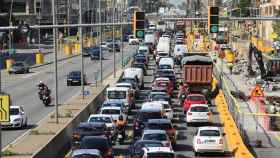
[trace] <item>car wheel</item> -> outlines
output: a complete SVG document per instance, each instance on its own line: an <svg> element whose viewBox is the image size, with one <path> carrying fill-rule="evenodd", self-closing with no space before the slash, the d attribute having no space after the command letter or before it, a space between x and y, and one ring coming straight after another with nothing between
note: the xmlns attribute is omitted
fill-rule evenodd
<svg viewBox="0 0 280 158"><path fill-rule="evenodd" d="M70 84L71 83L67 82L67 86L70 86Z"/></svg>
<svg viewBox="0 0 280 158"><path fill-rule="evenodd" d="M194 150L194 155L195 157L199 157L200 155L200 153L199 153L195 151Z"/></svg>
<svg viewBox="0 0 280 158"><path fill-rule="evenodd" d="M28 124L27 121L28 123L27 118L24 124L24 128L26 128Z"/></svg>

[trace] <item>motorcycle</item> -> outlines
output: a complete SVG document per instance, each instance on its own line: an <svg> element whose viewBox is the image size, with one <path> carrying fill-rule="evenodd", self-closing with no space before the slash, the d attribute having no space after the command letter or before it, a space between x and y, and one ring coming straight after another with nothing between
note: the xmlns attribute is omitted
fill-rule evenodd
<svg viewBox="0 0 280 158"><path fill-rule="evenodd" d="M125 127L118 127L117 130L117 142L121 143L120 144L124 142L125 138Z"/></svg>
<svg viewBox="0 0 280 158"><path fill-rule="evenodd" d="M46 106L48 106L51 102L51 97L48 95L43 95L42 100L43 104Z"/></svg>
<svg viewBox="0 0 280 158"><path fill-rule="evenodd" d="M180 104L181 105L183 105L184 101L186 98L186 94L181 94L179 98Z"/></svg>

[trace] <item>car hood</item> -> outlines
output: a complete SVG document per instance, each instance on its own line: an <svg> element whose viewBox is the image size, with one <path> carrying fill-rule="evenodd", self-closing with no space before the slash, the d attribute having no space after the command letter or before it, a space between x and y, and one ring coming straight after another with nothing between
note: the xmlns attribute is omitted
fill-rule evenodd
<svg viewBox="0 0 280 158"><path fill-rule="evenodd" d="M18 118L22 118L21 115L10 115L10 122L12 122L16 119Z"/></svg>

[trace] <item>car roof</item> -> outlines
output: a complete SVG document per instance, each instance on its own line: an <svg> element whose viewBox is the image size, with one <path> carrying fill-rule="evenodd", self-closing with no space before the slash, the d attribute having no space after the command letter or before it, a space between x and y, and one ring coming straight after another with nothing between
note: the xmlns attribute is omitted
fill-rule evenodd
<svg viewBox="0 0 280 158"><path fill-rule="evenodd" d="M138 141L134 142L134 144L139 143L157 143L162 144L162 142L157 140L136 140Z"/></svg>
<svg viewBox="0 0 280 158"><path fill-rule="evenodd" d="M160 108L164 106L160 103L158 102L146 102L142 104L142 108L140 109L145 109L156 108Z"/></svg>
<svg viewBox="0 0 280 158"><path fill-rule="evenodd" d="M149 118L148 123L156 123L161 124L166 123L170 123L172 122L168 119L150 119Z"/></svg>
<svg viewBox="0 0 280 158"><path fill-rule="evenodd" d="M92 118L90 117L107 117L111 118L111 115L105 114L92 114L88 117Z"/></svg>
<svg viewBox="0 0 280 158"><path fill-rule="evenodd" d="M158 77L154 79L157 81L162 80L166 81L170 81L169 78L165 77Z"/></svg>
<svg viewBox="0 0 280 158"><path fill-rule="evenodd" d="M141 109L137 112L139 113L144 112L162 112L161 109L155 108L147 108L143 109Z"/></svg>
<svg viewBox="0 0 280 158"><path fill-rule="evenodd" d="M208 104L192 104L191 107L199 107L197 106L202 107L207 107L208 108L209 107Z"/></svg>
<svg viewBox="0 0 280 158"><path fill-rule="evenodd" d="M22 106L15 105L11 105L13 106L10 106L10 108L18 109Z"/></svg>
<svg viewBox="0 0 280 158"><path fill-rule="evenodd" d="M121 110L121 107L111 106L106 106L108 107L104 107L100 108L103 110L106 109L110 109Z"/></svg>
<svg viewBox="0 0 280 158"><path fill-rule="evenodd" d="M116 84L116 86L120 85L118 86L123 85L127 85L132 86L132 84L127 82L120 82Z"/></svg>
<svg viewBox="0 0 280 158"><path fill-rule="evenodd" d="M105 123L99 122L92 122L90 123L86 122L82 122L77 126L80 127L101 127L105 126Z"/></svg>
<svg viewBox="0 0 280 158"><path fill-rule="evenodd" d="M102 103L105 104L124 104L124 102L120 100L112 100L114 101L110 100L109 101L107 100L106 100Z"/></svg>
<svg viewBox="0 0 280 158"><path fill-rule="evenodd" d="M163 152L174 153L174 151L169 147L148 147L147 149L146 147L147 153L158 153Z"/></svg>
<svg viewBox="0 0 280 158"><path fill-rule="evenodd" d="M95 149L77 149L72 152L72 156L75 156L83 154L88 154L101 156L101 154L99 150Z"/></svg>
<svg viewBox="0 0 280 158"><path fill-rule="evenodd" d="M200 127L198 128L199 132L201 130L219 130L220 132L220 128L219 127L211 126L202 126L204 127Z"/></svg>
<svg viewBox="0 0 280 158"><path fill-rule="evenodd" d="M81 71L77 70L73 70L75 71L70 71L69 74L72 73L81 73Z"/></svg>
<svg viewBox="0 0 280 158"><path fill-rule="evenodd" d="M162 134L166 134L166 131L164 130L160 130L148 129L144 129L143 135L148 134L157 134L155 133Z"/></svg>
<svg viewBox="0 0 280 158"><path fill-rule="evenodd" d="M162 94L167 95L167 93L166 92L158 91L151 91L150 94Z"/></svg>
<svg viewBox="0 0 280 158"><path fill-rule="evenodd" d="M139 46L138 50L148 50L149 49L148 46L142 45L140 46Z"/></svg>
<svg viewBox="0 0 280 158"><path fill-rule="evenodd" d="M190 94L187 96L201 96L206 97L202 94Z"/></svg>
<svg viewBox="0 0 280 158"><path fill-rule="evenodd" d="M127 87L109 87L108 86L107 91L126 91L130 89Z"/></svg>

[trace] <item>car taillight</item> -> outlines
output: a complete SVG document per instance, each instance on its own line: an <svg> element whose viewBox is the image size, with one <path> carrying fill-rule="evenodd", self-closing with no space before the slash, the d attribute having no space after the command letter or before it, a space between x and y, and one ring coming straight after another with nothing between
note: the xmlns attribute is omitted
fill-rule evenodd
<svg viewBox="0 0 280 158"><path fill-rule="evenodd" d="M202 141L199 139L197 139L197 144L202 144Z"/></svg>
<svg viewBox="0 0 280 158"><path fill-rule="evenodd" d="M209 117L211 113L209 112L207 114Z"/></svg>
<svg viewBox="0 0 280 158"><path fill-rule="evenodd" d="M111 157L112 155L112 150L113 152L112 148L111 148L107 150L105 154L106 156Z"/></svg>
<svg viewBox="0 0 280 158"><path fill-rule="evenodd" d="M219 144L223 144L223 139L220 139L219 142Z"/></svg>
<svg viewBox="0 0 280 158"><path fill-rule="evenodd" d="M188 112L187 115L192 115L192 113L190 112Z"/></svg>
<svg viewBox="0 0 280 158"><path fill-rule="evenodd" d="M73 134L72 138L76 140L79 140L81 136L80 135L79 133L73 133Z"/></svg>
<svg viewBox="0 0 280 158"><path fill-rule="evenodd" d="M165 144L164 142L164 146L169 147L170 146L170 142L166 142Z"/></svg>
<svg viewBox="0 0 280 158"><path fill-rule="evenodd" d="M176 131L177 130L173 128L171 129L170 129L166 132L172 135L175 135Z"/></svg>
<svg viewBox="0 0 280 158"><path fill-rule="evenodd" d="M138 122L136 120L134 124L135 128L135 129L139 129L139 125L140 126Z"/></svg>

